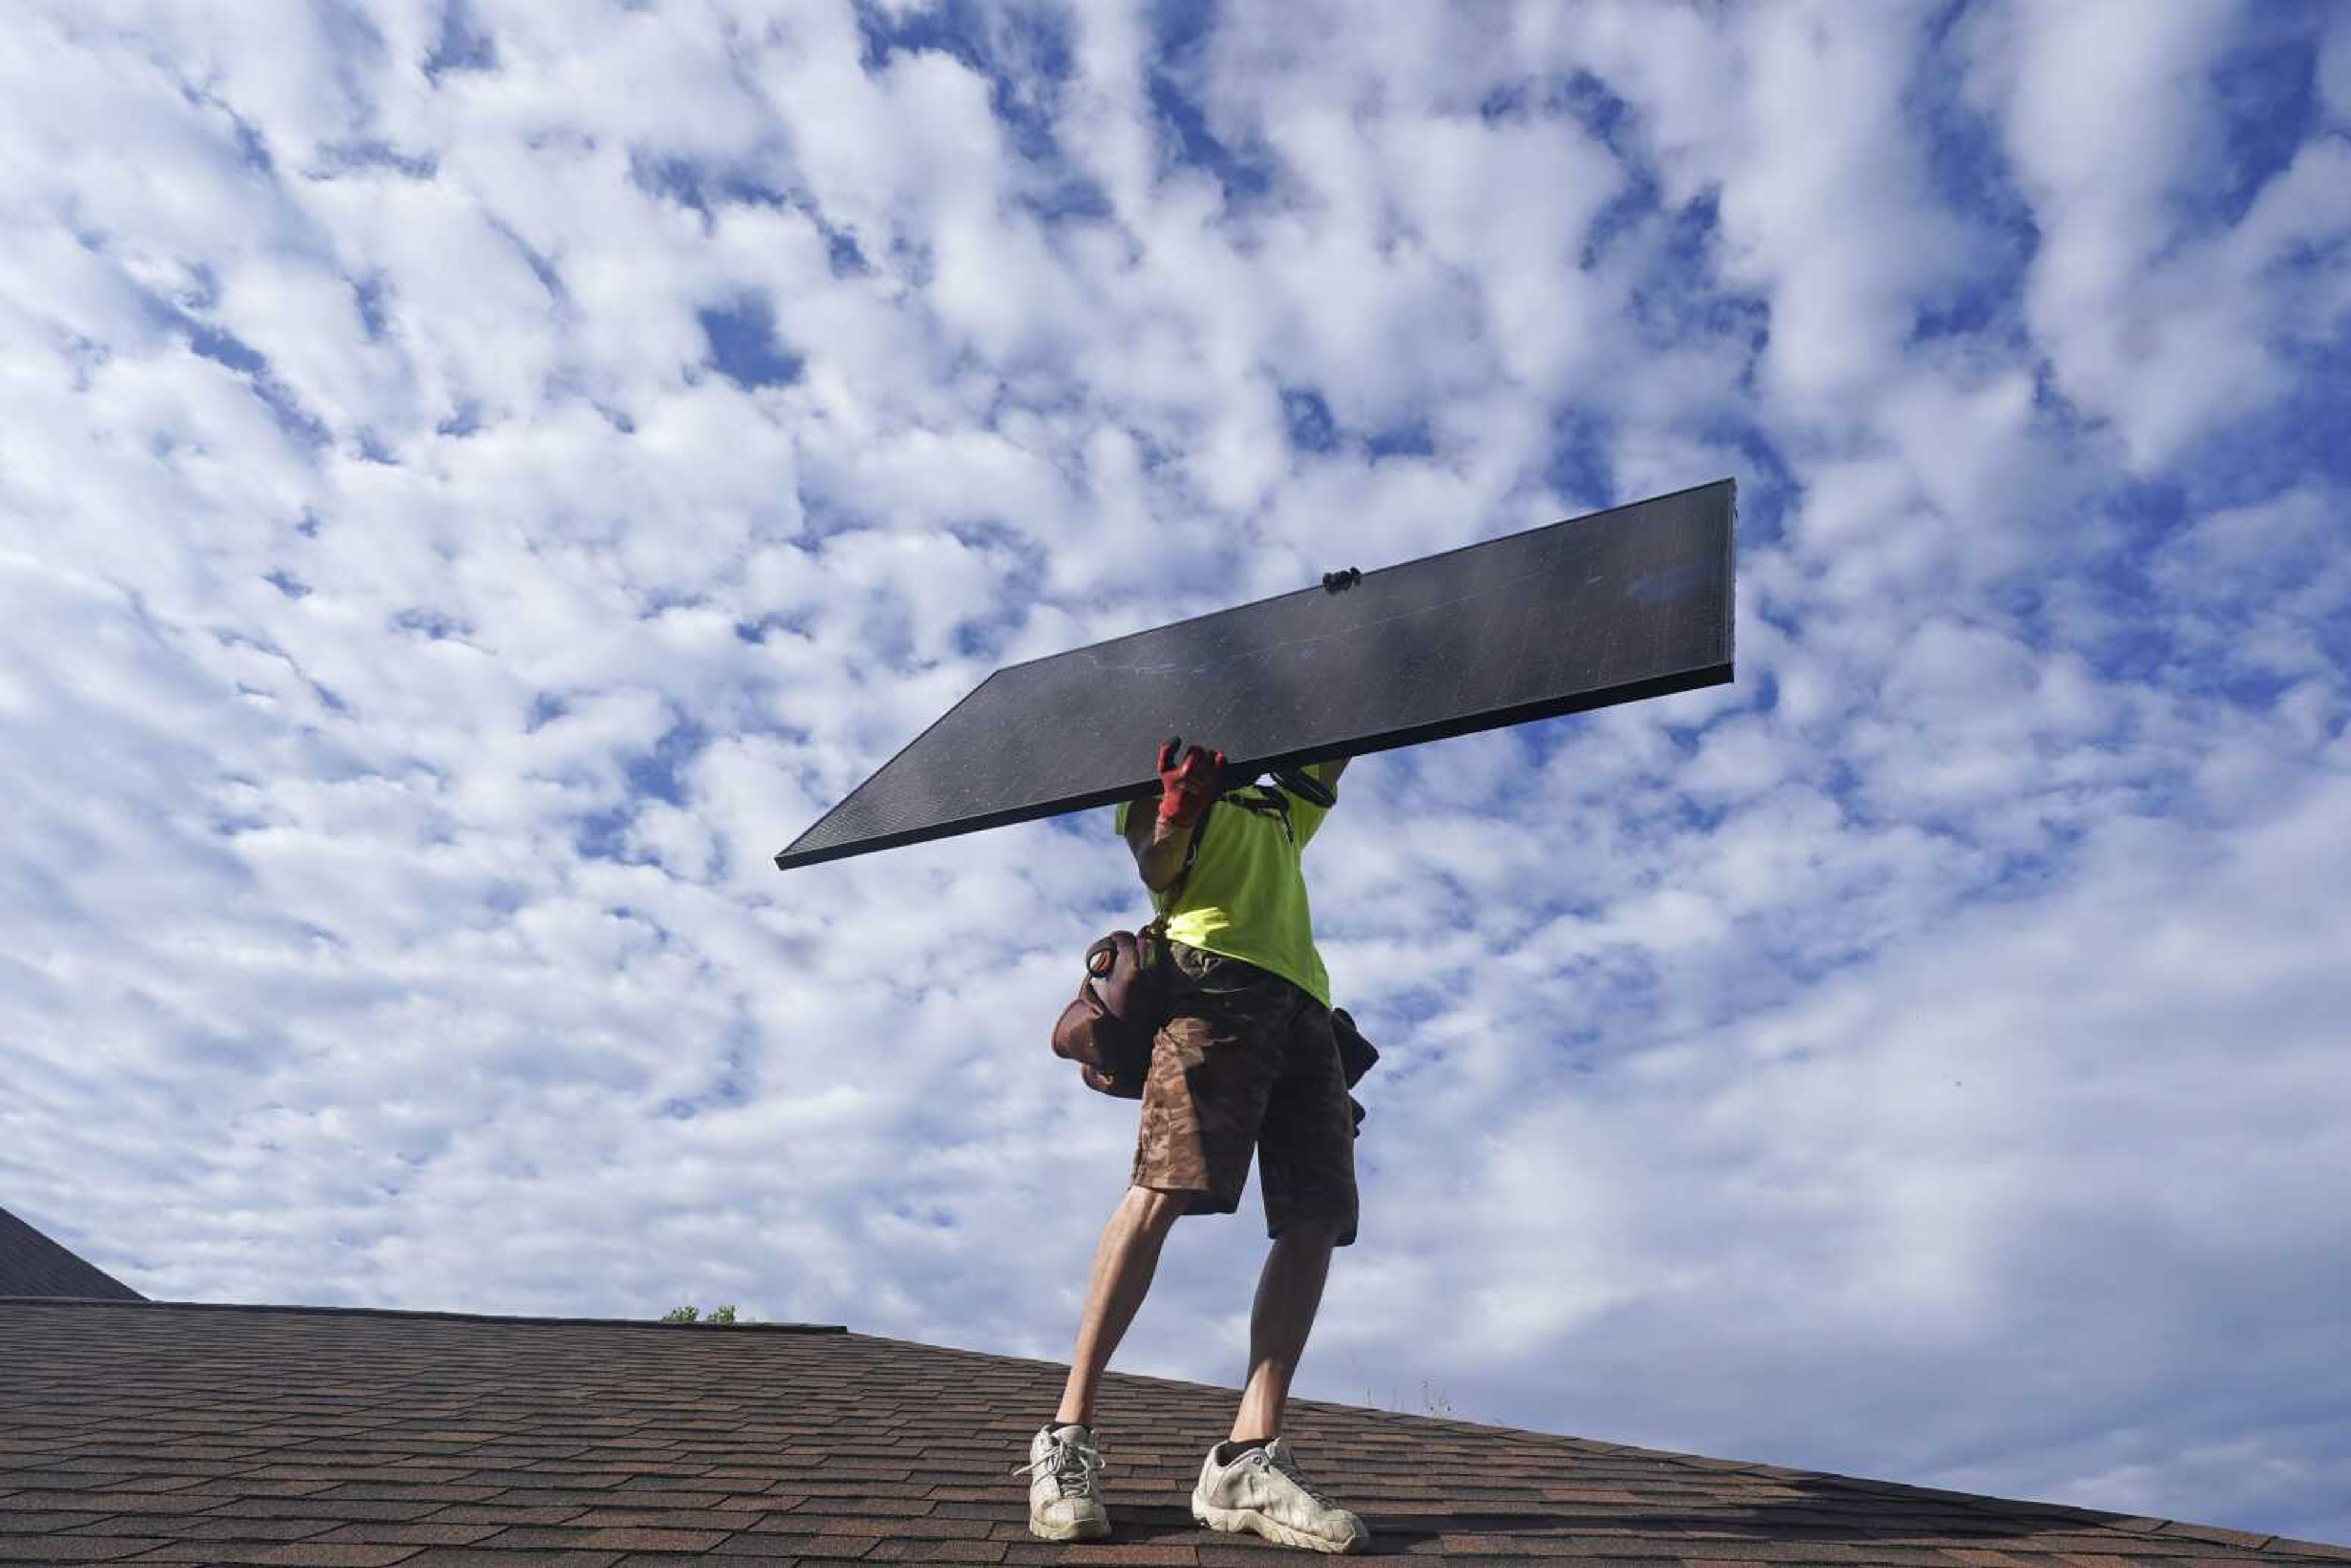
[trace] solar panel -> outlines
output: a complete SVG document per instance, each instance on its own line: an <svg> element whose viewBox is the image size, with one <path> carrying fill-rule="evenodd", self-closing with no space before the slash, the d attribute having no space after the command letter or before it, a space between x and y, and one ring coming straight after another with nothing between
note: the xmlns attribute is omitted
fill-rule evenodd
<svg viewBox="0 0 2351 1568"><path fill-rule="evenodd" d="M1155 748L1172 734L1226 751L1234 779L1275 768L1365 753L1730 681L1735 482L1727 480L1514 534L998 670L775 857L783 869L1156 794Z"/></svg>

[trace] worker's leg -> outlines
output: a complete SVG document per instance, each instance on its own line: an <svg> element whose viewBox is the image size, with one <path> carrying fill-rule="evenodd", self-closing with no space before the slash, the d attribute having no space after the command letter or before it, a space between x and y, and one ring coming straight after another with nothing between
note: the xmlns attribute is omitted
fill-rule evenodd
<svg viewBox="0 0 2351 1568"><path fill-rule="evenodd" d="M1236 1442L1263 1441L1280 1435L1288 1392L1318 1310L1334 1246L1343 1227L1339 1222L1301 1222L1290 1225L1270 1247L1255 1297L1251 1321L1250 1369L1229 1437Z"/></svg>
<svg viewBox="0 0 2351 1568"><path fill-rule="evenodd" d="M1319 1308L1333 1249L1356 1240L1358 1201L1353 1158L1354 1124L1328 1010L1316 1003L1301 1009L1288 1035L1283 1071L1269 1096L1257 1153L1271 1248L1262 1271L1252 1311L1250 1365L1230 1437L1235 1442L1264 1441L1281 1435L1287 1394Z"/></svg>
<svg viewBox="0 0 2351 1568"><path fill-rule="evenodd" d="M1332 1252L1343 1240L1352 1241L1352 1220L1299 1220L1282 1226L1277 1234L1260 1281L1252 1315L1251 1369L1228 1440L1209 1449L1192 1495L1195 1521L1221 1532L1253 1532L1279 1543L1340 1554L1367 1551L1371 1534L1361 1517L1333 1502L1305 1479L1290 1441L1281 1427L1289 1386L1316 1313Z"/></svg>
<svg viewBox="0 0 2351 1568"><path fill-rule="evenodd" d="M1176 944L1172 946L1170 1017L1156 1036L1144 1083L1129 1192L1103 1233L1059 1419L1089 1426L1100 1375L1145 1294L1166 1232L1181 1213L1234 1213L1248 1177L1256 1132L1280 1062L1286 1030L1305 998L1288 981L1253 966Z"/></svg>
<svg viewBox="0 0 2351 1568"><path fill-rule="evenodd" d="M1148 1291L1165 1238L1183 1211L1188 1196L1131 1186L1106 1224L1099 1242L1071 1368L1056 1417L1057 1423L1092 1426L1093 1405L1101 1375Z"/></svg>

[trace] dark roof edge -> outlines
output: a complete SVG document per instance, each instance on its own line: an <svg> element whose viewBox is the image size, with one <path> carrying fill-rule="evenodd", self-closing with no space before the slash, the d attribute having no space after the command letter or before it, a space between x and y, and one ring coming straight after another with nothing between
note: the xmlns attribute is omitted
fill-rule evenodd
<svg viewBox="0 0 2351 1568"><path fill-rule="evenodd" d="M622 1319L459 1312L451 1311L317 1305L162 1301L40 1295L0 1295L0 1305L67 1305L111 1308L193 1310L274 1313L347 1315L558 1326L589 1326L671 1330L682 1329L826 1333L847 1333L845 1325L791 1322L742 1322L717 1324L705 1321L681 1323L645 1319Z"/></svg>

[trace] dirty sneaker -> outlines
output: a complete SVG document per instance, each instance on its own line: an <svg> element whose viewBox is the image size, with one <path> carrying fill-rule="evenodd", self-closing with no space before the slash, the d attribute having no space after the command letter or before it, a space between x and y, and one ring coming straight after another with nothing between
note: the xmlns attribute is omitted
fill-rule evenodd
<svg viewBox="0 0 2351 1568"><path fill-rule="evenodd" d="M1097 1478L1107 1467L1089 1428L1080 1424L1042 1427L1031 1441L1030 1464L1012 1471L1013 1476L1029 1475L1029 1528L1033 1535L1050 1541L1092 1540L1106 1536L1111 1529Z"/></svg>
<svg viewBox="0 0 2351 1568"><path fill-rule="evenodd" d="M1304 1480L1284 1438L1235 1454L1229 1442L1210 1449L1192 1498L1195 1520L1213 1530L1229 1532L1252 1531L1274 1542L1332 1553L1361 1552L1369 1545L1369 1532L1359 1517L1335 1505Z"/></svg>

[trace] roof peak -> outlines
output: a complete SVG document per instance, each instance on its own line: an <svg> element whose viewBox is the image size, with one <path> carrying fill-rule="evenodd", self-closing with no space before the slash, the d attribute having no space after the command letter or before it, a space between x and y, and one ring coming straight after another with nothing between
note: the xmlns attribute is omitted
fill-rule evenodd
<svg viewBox="0 0 2351 1568"><path fill-rule="evenodd" d="M0 1291L25 1296L141 1299L141 1294L22 1218L0 1207Z"/></svg>

